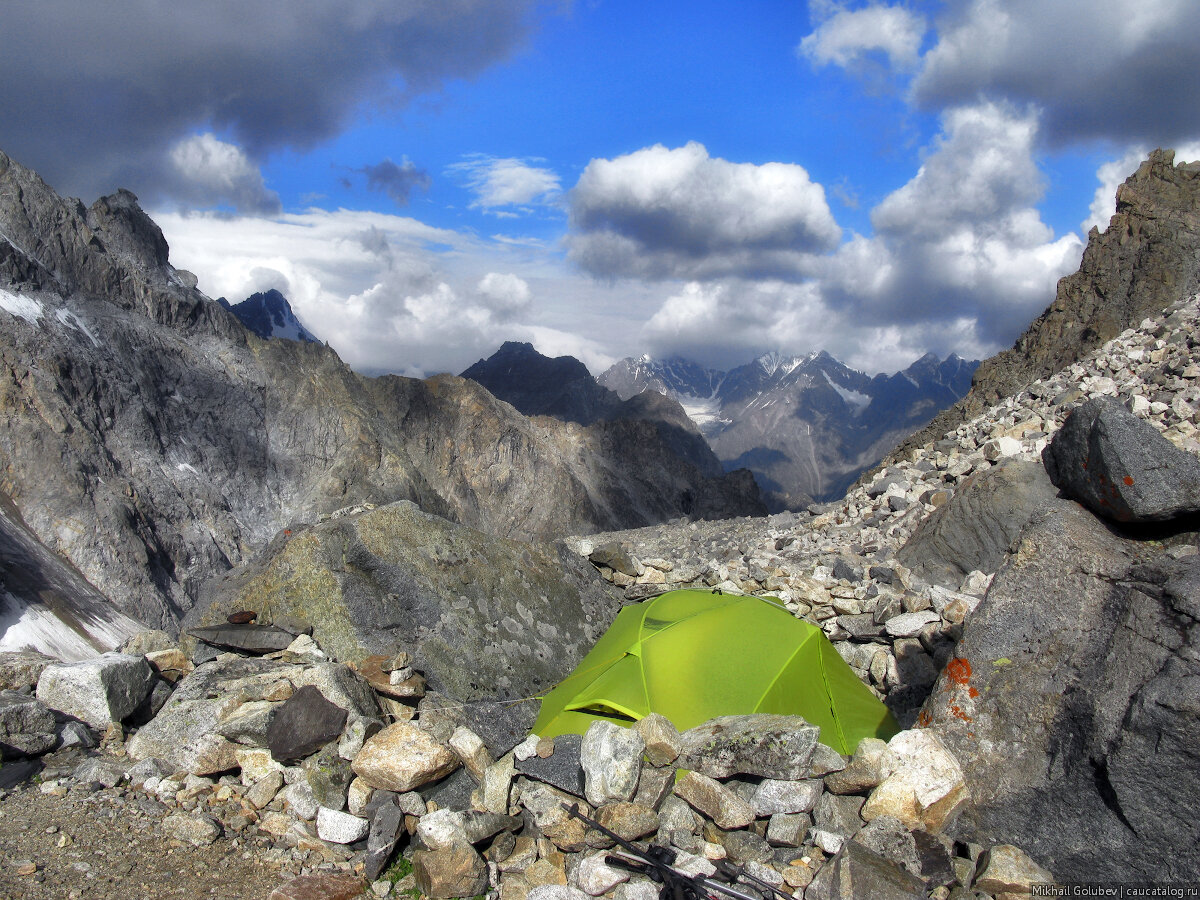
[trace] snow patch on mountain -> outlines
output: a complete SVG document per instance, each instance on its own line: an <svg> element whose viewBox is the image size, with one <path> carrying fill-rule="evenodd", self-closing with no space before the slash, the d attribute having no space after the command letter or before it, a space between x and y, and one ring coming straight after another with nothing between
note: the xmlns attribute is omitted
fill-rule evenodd
<svg viewBox="0 0 1200 900"><path fill-rule="evenodd" d="M13 316L24 320L31 324L36 324L40 319L43 313L43 308L40 302L32 298L0 289L0 307Z"/></svg>
<svg viewBox="0 0 1200 900"><path fill-rule="evenodd" d="M844 400L855 409L855 415L859 415L871 402L871 398L865 394L844 387L836 383L827 372L822 371L821 373L826 381L838 394Z"/></svg>

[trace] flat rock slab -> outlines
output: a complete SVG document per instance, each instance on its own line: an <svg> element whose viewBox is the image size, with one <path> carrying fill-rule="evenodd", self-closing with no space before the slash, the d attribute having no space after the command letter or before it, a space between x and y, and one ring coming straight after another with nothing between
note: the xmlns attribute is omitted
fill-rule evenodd
<svg viewBox="0 0 1200 900"><path fill-rule="evenodd" d="M305 685L297 690L279 709L267 730L267 744L275 761L288 762L303 759L340 736L348 718L348 711L330 701L313 685Z"/></svg>
<svg viewBox="0 0 1200 900"><path fill-rule="evenodd" d="M222 625L190 628L187 633L201 641L212 646L256 654L263 654L287 649L296 636L285 630L273 626L243 625L228 624Z"/></svg>
<svg viewBox="0 0 1200 900"><path fill-rule="evenodd" d="M273 890L268 900L352 900L363 895L368 885L362 878L346 875L334 874L303 875Z"/></svg>
<svg viewBox="0 0 1200 900"><path fill-rule="evenodd" d="M819 729L797 716L758 714L752 715L718 717L683 733L682 767L719 779L739 774L746 774L781 780L797 780L807 777L818 740Z"/></svg>
<svg viewBox="0 0 1200 900"><path fill-rule="evenodd" d="M806 900L913 900L926 897L926 887L921 879L907 872L900 866L854 841L845 841L835 857L824 865L804 894Z"/></svg>
<svg viewBox="0 0 1200 900"><path fill-rule="evenodd" d="M1041 455L1051 481L1065 493L1102 517L1121 522L1160 522L1200 511L1200 460L1170 443L1152 425L1127 410L1121 403L1107 397L1089 401L1072 412Z"/></svg>
<svg viewBox="0 0 1200 900"><path fill-rule="evenodd" d="M558 788L576 796L584 796L584 774L581 764L581 747L583 739L581 735L573 734L564 734L553 739L554 752L545 758L535 755L523 760L515 759L516 771Z"/></svg>
<svg viewBox="0 0 1200 900"><path fill-rule="evenodd" d="M33 697L14 691L2 690L0 694L0 757L30 756L39 755L52 749L57 742L54 715L45 705Z"/></svg>

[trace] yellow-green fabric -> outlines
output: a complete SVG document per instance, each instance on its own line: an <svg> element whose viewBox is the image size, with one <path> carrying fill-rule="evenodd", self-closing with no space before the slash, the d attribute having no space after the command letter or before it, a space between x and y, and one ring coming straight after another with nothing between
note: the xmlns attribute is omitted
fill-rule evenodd
<svg viewBox="0 0 1200 900"><path fill-rule="evenodd" d="M614 622L574 671L545 697L533 731L544 737L585 732L592 721L601 717L628 725L654 711L668 718L681 732L716 716L755 713L798 714L821 729L820 740L842 754L852 753L862 737L890 738L900 728L890 713L844 662L819 627L795 618L774 599L680 589L622 609Z"/></svg>

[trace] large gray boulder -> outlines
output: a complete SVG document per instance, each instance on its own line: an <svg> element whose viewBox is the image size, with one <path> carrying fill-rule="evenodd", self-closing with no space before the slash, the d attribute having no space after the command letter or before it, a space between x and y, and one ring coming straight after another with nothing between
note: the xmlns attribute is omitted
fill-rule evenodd
<svg viewBox="0 0 1200 900"><path fill-rule="evenodd" d="M504 754L532 724L537 703L506 705L498 711L510 728L498 729L488 701L509 701L537 696L566 676L613 620L620 604L592 567L562 545L532 544L493 537L421 511L412 503L400 502L343 516L279 539L256 563L234 573L215 586L210 600L189 617L188 624L219 624L234 609L251 609L266 623L287 616L313 625L313 636L325 651L341 660L358 662L373 654L409 653L413 667L426 676L430 690L464 703L459 719L484 739L495 756ZM501 731L507 731L508 746L502 746Z"/></svg>
<svg viewBox="0 0 1200 900"><path fill-rule="evenodd" d="M1081 405L1071 413L1041 456L1052 481L1068 496L1084 504L1096 514L1118 522L1159 522L1200 511L1200 460L1174 446L1151 425L1128 410L1113 398L1098 398Z"/></svg>
<svg viewBox="0 0 1200 900"><path fill-rule="evenodd" d="M1195 880L1200 874L1200 653L1200 555L1175 560L1159 546L1122 539L1074 502L1061 500L1035 515L968 624L954 659L947 665L920 719L959 759L972 800L963 808L957 826L960 836L986 844L1007 843L1022 847L1064 881Z"/></svg>
<svg viewBox="0 0 1200 900"><path fill-rule="evenodd" d="M143 657L109 652L94 659L48 666L42 672L38 682L37 696L46 706L75 717L102 731L112 724L120 722L134 712L150 694L155 682L154 672Z"/></svg>
<svg viewBox="0 0 1200 900"><path fill-rule="evenodd" d="M940 507L923 522L897 554L898 559L907 567L928 581L957 589L970 571L995 572L1009 546L1035 511L1043 507L1058 494L1042 466L1034 462L1008 458L995 465L971 476L945 506Z"/></svg>

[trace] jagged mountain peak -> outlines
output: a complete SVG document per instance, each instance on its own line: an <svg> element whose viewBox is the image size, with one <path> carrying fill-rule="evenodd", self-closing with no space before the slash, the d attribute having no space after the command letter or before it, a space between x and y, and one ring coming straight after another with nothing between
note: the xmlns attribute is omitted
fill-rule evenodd
<svg viewBox="0 0 1200 900"><path fill-rule="evenodd" d="M315 343L321 343L299 320L285 296L275 288L264 292L257 292L237 305L230 305L222 298L221 302L230 309L247 328L261 338L266 339L278 338Z"/></svg>

